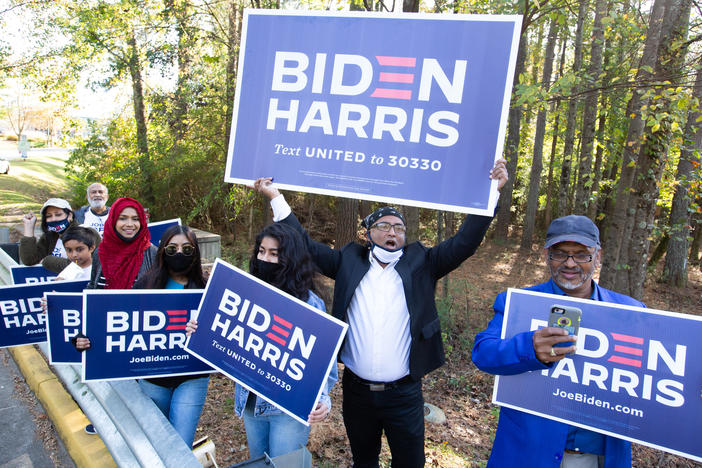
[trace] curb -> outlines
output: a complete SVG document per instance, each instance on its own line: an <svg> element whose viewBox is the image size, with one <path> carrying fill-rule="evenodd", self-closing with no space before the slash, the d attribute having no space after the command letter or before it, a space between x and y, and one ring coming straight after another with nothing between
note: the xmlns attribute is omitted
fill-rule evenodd
<svg viewBox="0 0 702 468"><path fill-rule="evenodd" d="M78 468L105 467L113 467L117 466L100 437L96 435L90 435L84 432L84 427L90 422L56 376L51 370L41 354L31 345L8 348L11 354L27 383L45 409L71 457Z"/></svg>

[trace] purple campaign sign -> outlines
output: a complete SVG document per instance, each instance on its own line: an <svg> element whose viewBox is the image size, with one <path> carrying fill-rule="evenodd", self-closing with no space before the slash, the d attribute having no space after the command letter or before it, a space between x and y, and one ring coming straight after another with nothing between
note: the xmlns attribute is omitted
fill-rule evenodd
<svg viewBox="0 0 702 468"><path fill-rule="evenodd" d="M160 242L161 237L163 234L169 227L177 225L181 225L181 221L179 217L175 219L167 220L157 222L149 223L147 226L150 233L151 239L152 244L158 247Z"/></svg>
<svg viewBox="0 0 702 468"><path fill-rule="evenodd" d="M40 265L36 265L34 266L11 266L11 273L12 279L14 285L22 284L26 284L46 282L50 281L58 275Z"/></svg>
<svg viewBox="0 0 702 468"><path fill-rule="evenodd" d="M90 338L91 348L83 353L83 381L111 380L188 375L212 372L211 368L183 350L186 323L197 308L202 296L202 290L85 290L83 308L83 333Z"/></svg>
<svg viewBox="0 0 702 468"><path fill-rule="evenodd" d="M501 338L508 338L522 332L546 326L550 307L555 304L576 306L583 311L576 352L543 371L496 377L493 402L505 406L617 437L697 460L702 462L702 446L699 442L702 378L700 359L702 352L702 317L528 291L509 289Z"/></svg>
<svg viewBox="0 0 702 468"><path fill-rule="evenodd" d="M259 395L302 423L307 425L307 418L317 402L332 366L336 364L336 357L347 328L346 324L222 261L217 259L198 311L198 330L187 341L186 350Z"/></svg>
<svg viewBox="0 0 702 468"><path fill-rule="evenodd" d="M81 292L85 287L88 281L57 281L46 283L39 283L10 286L0 286L0 348L5 347L45 342L47 340L46 333L46 316L41 309L41 300L44 294L51 291L64 292Z"/></svg>
<svg viewBox="0 0 702 468"><path fill-rule="evenodd" d="M320 13L271 10L245 10L239 68L225 181L247 184L259 177L272 176L281 188L492 216L498 195L487 175L495 160L501 157L521 23L521 16L348 13Z"/></svg>
<svg viewBox="0 0 702 468"><path fill-rule="evenodd" d="M51 292L46 294L47 303L46 324L49 355L48 356L50 364L81 364L81 353L77 351L69 340L81 331L81 324L83 297L83 293L61 293Z"/></svg>

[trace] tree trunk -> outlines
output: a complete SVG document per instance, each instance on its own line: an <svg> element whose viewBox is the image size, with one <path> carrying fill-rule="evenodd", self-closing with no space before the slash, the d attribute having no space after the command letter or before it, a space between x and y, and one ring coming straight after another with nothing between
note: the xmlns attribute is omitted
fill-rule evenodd
<svg viewBox="0 0 702 468"><path fill-rule="evenodd" d="M228 148L231 130L231 123L233 115L234 100L236 85L236 77L238 62L238 55L240 40L239 34L241 22L241 7L236 0L230 0L228 11L228 27L227 48L226 81L226 114L224 119L225 147Z"/></svg>
<svg viewBox="0 0 702 468"><path fill-rule="evenodd" d="M436 220L437 226L436 239L437 237L436 243L437 245L443 241L445 237L444 230L445 232L444 212L437 209L436 214ZM449 275L446 275L441 279L442 289L441 295L445 300L448 296L449 278L448 280Z"/></svg>
<svg viewBox="0 0 702 468"><path fill-rule="evenodd" d="M521 248L530 249L532 245L533 236L539 196L541 175L543 168L543 148L546 126L546 106L541 104L537 117L535 134L534 139L534 146L527 203L521 242ZM550 23L544 60L544 67L542 72L541 85L542 92L546 95L549 91L554 59L554 52L557 36L558 24L555 18Z"/></svg>
<svg viewBox="0 0 702 468"><path fill-rule="evenodd" d="M699 167L702 148L702 125L699 119L702 114L697 107L689 112L683 134L683 142L678 163L676 177L677 183L673 199L670 216L670 239L668 244L662 281L678 287L684 287L687 283L688 238L690 234L690 218L689 209L691 201L690 192L690 179L695 166ZM692 95L698 103L702 103L702 62L700 62Z"/></svg>
<svg viewBox="0 0 702 468"><path fill-rule="evenodd" d="M143 89L141 65L138 53L135 36L132 31L127 41L129 54L127 62L132 84L133 98L133 107L136 126L137 150L139 154L139 163L141 172L143 179L143 200L146 206L153 209L155 202L155 198L153 192L153 174L152 162L149 154L147 130ZM152 217L155 214L151 212Z"/></svg>
<svg viewBox="0 0 702 468"><path fill-rule="evenodd" d="M187 122L186 117L190 92L189 87L191 80L192 51L194 44L191 35L189 20L190 20L190 1L182 1L172 4L175 11L176 25L176 29L178 36L178 48L177 52L178 70L178 75L174 97L173 109L169 121L171 132L176 143L182 139L187 129Z"/></svg>
<svg viewBox="0 0 702 468"><path fill-rule="evenodd" d="M602 19L606 14L606 0L595 0L595 15L593 25L593 38L591 48L590 64L588 68L587 84L590 89L585 98L582 126L580 161L575 197L574 212L583 215L587 213L589 204L595 202L589 199L594 190L592 166L593 156L593 148L595 136L595 127L597 115L598 87L601 80L604 34Z"/></svg>
<svg viewBox="0 0 702 468"><path fill-rule="evenodd" d="M559 217L566 215L568 211L572 156L575 139L575 132L577 109L579 99L575 97L580 87L576 85L572 91L572 95L568 102L565 134L564 138L563 159L560 177L560 182L557 211ZM572 71L576 76L579 74L582 65L583 29L585 18L590 0L582 0L579 6L575 37L574 40L574 55Z"/></svg>
<svg viewBox="0 0 702 468"><path fill-rule="evenodd" d="M497 217L495 233L495 238L499 240L506 240L511 219L511 208L513 196L514 185L516 178L519 154L520 134L521 117L522 111L520 107L516 106L512 106L509 111L507 136L505 148L505 156L509 178L501 190L498 203L500 207ZM527 35L525 30L523 30L520 39L513 82L513 88L519 84L519 79L524 70L527 51Z"/></svg>
<svg viewBox="0 0 702 468"><path fill-rule="evenodd" d="M649 107L652 113L661 112L663 115L659 121L660 128L646 125L644 135L644 142L638 157L639 166L632 195L632 200L636 209L634 216L633 229L629 246L629 287L628 294L637 299L642 300L650 238L653 228L656 204L659 192L659 184L667 156L668 145L672 131L671 100L668 93L679 83L686 50L678 45L686 39L690 12L691 0L671 0L666 8L655 71L655 79L660 85L656 87L655 94Z"/></svg>
<svg viewBox="0 0 702 468"><path fill-rule="evenodd" d="M691 265L701 265L699 254L700 250L700 246L702 243L702 213L698 212L693 214L691 223L692 229L692 241L690 246L689 263Z"/></svg>
<svg viewBox="0 0 702 468"><path fill-rule="evenodd" d="M551 222L554 213L553 202L553 193L555 189L554 176L554 171L557 158L557 151L560 127L560 115L562 99L558 97L552 107L551 112L554 122L552 130L552 137L549 167L547 196L546 197L546 205L544 221L544 226L549 226ZM561 47L558 74L556 80L563 76L565 63L567 39L567 35L564 33L561 43Z"/></svg>
<svg viewBox="0 0 702 468"><path fill-rule="evenodd" d="M336 215L335 248L340 248L348 243L357 240L358 216L358 200L347 198L336 198Z"/></svg>
<svg viewBox="0 0 702 468"><path fill-rule="evenodd" d="M409 207L404 207L403 211L406 221L406 225L407 229L406 234L406 243L408 244L411 242L417 241L419 238L419 216L420 212L418 207L411 207L407 206Z"/></svg>
<svg viewBox="0 0 702 468"><path fill-rule="evenodd" d="M403 12L418 12L419 10L419 0L403 0Z"/></svg>
<svg viewBox="0 0 702 468"><path fill-rule="evenodd" d="M648 101L643 97L647 90L642 86L634 88L632 96L627 105L626 116L630 118L622 156L621 172L617 186L612 215L605 220L605 237L602 244L607 253L604 257L600 277L600 283L607 288L624 291L628 289L627 276L623 270L628 268L627 247L628 230L631 226L629 218L629 191L632 185L636 168L636 155L640 150L644 124L641 113L641 109ZM652 7L646 39L635 80L636 83L649 83L651 79L651 71L656 63L658 46L660 41L660 33L664 16L666 0L655 0Z"/></svg>

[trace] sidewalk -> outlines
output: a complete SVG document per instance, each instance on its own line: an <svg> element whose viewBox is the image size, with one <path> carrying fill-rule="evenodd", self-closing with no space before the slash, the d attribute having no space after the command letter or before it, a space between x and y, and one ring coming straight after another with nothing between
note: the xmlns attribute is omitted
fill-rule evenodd
<svg viewBox="0 0 702 468"><path fill-rule="evenodd" d="M62 467L71 467L75 466L51 424L47 422L47 416L28 387L9 353L4 350L0 352L0 420L2 424L0 431L0 467L4 468L27 467L39 468ZM47 439L47 446L57 446L55 450L49 449L48 453L42 439ZM55 452L55 463L51 458L49 452ZM37 426L35 418L45 421ZM47 430L52 432L47 434Z"/></svg>
<svg viewBox="0 0 702 468"><path fill-rule="evenodd" d="M48 416L74 462L79 468L86 467L115 467L115 463L99 436L86 434L83 429L89 422L87 418L50 368L40 352L32 345L12 347L6 354L17 363L18 370L24 377L31 391L30 395L40 401L46 411ZM0 468L6 468L1 464Z"/></svg>

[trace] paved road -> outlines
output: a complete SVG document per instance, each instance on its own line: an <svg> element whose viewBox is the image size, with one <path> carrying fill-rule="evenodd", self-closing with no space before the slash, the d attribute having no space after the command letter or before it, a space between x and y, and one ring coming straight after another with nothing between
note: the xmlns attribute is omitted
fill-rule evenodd
<svg viewBox="0 0 702 468"><path fill-rule="evenodd" d="M65 148L37 148L28 150L28 158L30 159L43 156L58 155L66 154L69 150ZM11 164L15 160L21 160L20 155L16 148L9 148L6 146L0 147L0 157L10 160Z"/></svg>
<svg viewBox="0 0 702 468"><path fill-rule="evenodd" d="M41 406L24 382L9 352L3 349L0 353L0 468L36 468L71 467L75 466L50 423ZM50 458L41 439L48 436L39 432L39 428L35 423L35 416L44 421L43 425L49 428L50 433L47 438L53 437L57 442L57 458L56 465ZM20 384L16 386L15 377L19 377Z"/></svg>

